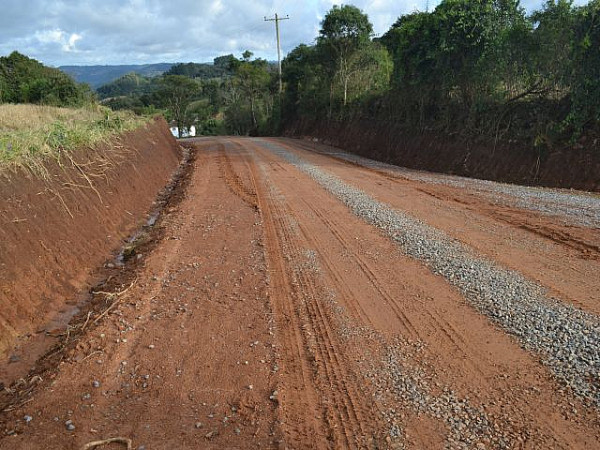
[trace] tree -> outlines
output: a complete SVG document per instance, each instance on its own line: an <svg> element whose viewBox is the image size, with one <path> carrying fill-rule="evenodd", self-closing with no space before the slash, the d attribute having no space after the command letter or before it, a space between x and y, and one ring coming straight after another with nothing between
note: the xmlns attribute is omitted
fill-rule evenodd
<svg viewBox="0 0 600 450"><path fill-rule="evenodd" d="M574 136L578 137L586 126L597 126L600 122L600 0L593 0L585 6L580 8L576 12L574 27L572 84L572 104L571 111L566 122L574 127Z"/></svg>
<svg viewBox="0 0 600 450"><path fill-rule="evenodd" d="M366 95L376 95L385 92L389 87L390 76L393 69L393 64L389 53L385 47L378 43L368 42L353 53L348 62L348 68L346 73L344 83L345 101L352 101L360 99Z"/></svg>
<svg viewBox="0 0 600 450"><path fill-rule="evenodd" d="M316 44L330 57L333 62L330 73L330 101L329 116L332 111L336 78L340 80L343 92L343 105L347 105L348 95L348 85L351 75L350 60L353 55L360 47L369 43L373 29L367 15L355 6L349 5L335 6L327 13L321 24L320 34Z"/></svg>
<svg viewBox="0 0 600 450"><path fill-rule="evenodd" d="M88 85L77 83L66 74L57 69L47 67L37 61L15 51L7 57L0 57L0 102L49 104L55 106L79 106L92 100L93 96Z"/></svg>
<svg viewBox="0 0 600 450"><path fill-rule="evenodd" d="M328 105L328 84L316 47L301 44L289 53L282 62L282 79L285 85L285 94L283 98L283 119L289 121L303 115L309 115L313 117L319 116L323 109L323 105Z"/></svg>
<svg viewBox="0 0 600 450"><path fill-rule="evenodd" d="M199 86L195 81L187 77L180 75L167 75L162 78L159 90L155 93L159 104L168 108L169 115L176 122L180 139L182 136L183 128L187 126L189 121L189 117L187 113L187 108L197 94Z"/></svg>
<svg viewBox="0 0 600 450"><path fill-rule="evenodd" d="M569 79L572 68L572 45L574 38L574 25L575 15L571 0L547 0L542 9L533 13L531 18L535 26L533 38L538 51L534 53L535 57L536 70L540 78L552 93L557 96L564 95L565 88L569 83Z"/></svg>
<svg viewBox="0 0 600 450"><path fill-rule="evenodd" d="M211 79L220 78L229 74L229 68L211 64L203 63L193 63L181 63L173 65L164 75L183 75L192 78Z"/></svg>
<svg viewBox="0 0 600 450"><path fill-rule="evenodd" d="M409 122L418 122L420 129L424 126L426 116L435 116L436 110L440 105L443 95L444 74L439 69L440 36L438 19L435 14L426 12L416 12L399 18L381 39L382 44L386 46L392 55L394 65L392 79L392 86L398 95L403 95L402 108L397 108Z"/></svg>
<svg viewBox="0 0 600 450"><path fill-rule="evenodd" d="M233 54L228 54L230 55L225 55L214 58L213 62L214 66L227 70L230 70L232 63L237 60Z"/></svg>
<svg viewBox="0 0 600 450"><path fill-rule="evenodd" d="M267 61L259 58L251 61L253 53L247 50L242 55L242 59L232 63L234 75L227 85L229 99L226 114L226 119L235 133L244 134L257 131L260 124L266 121L273 110L272 106L273 102L271 84L272 86L272 75L269 70L269 65Z"/></svg>
<svg viewBox="0 0 600 450"><path fill-rule="evenodd" d="M142 76L133 72L131 72L115 80L96 89L101 99L104 99L119 96L141 94L150 92L153 87L153 79L148 77Z"/></svg>

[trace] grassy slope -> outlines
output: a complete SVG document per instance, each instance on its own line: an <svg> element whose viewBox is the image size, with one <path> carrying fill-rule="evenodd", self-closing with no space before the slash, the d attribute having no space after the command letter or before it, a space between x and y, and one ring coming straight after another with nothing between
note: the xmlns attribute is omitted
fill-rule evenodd
<svg viewBox="0 0 600 450"><path fill-rule="evenodd" d="M12 168L25 167L35 172L43 171L43 161L48 158L60 159L62 151L69 152L81 147L92 147L97 144L108 141L116 135L136 128L146 123L149 119L139 117L127 112L115 112L97 105L77 109L21 104L2 104L0 108L0 172Z"/></svg>

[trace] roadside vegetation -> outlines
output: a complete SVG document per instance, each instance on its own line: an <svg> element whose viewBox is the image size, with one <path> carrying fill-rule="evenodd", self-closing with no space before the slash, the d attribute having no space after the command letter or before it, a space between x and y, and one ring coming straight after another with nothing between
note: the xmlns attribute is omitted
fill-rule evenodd
<svg viewBox="0 0 600 450"><path fill-rule="evenodd" d="M325 16L315 46L300 45L289 54L283 63L286 86L283 110L283 126L300 121L331 120L335 121L362 120L393 123L410 134L427 133L458 137L467 141L504 142L515 140L541 153L565 145L594 145L599 152L598 137L600 125L600 0L592 0L586 6L576 7L569 0L548 0L540 10L528 16L517 0L443 0L433 11L412 13L399 18L381 38L373 38L371 25L366 15L352 5L336 6Z"/></svg>
<svg viewBox="0 0 600 450"><path fill-rule="evenodd" d="M88 85L77 83L66 74L59 70L45 66L39 62L17 52L13 52L8 56L0 58L0 103L29 103L56 106L71 106L76 107L85 105L93 101L94 95L91 89Z"/></svg>
<svg viewBox="0 0 600 450"><path fill-rule="evenodd" d="M528 15L517 0L444 0L433 10L402 15L382 37L375 37L368 16L353 5L334 6L325 16L313 45L300 44L283 59L283 93L279 95L277 66L246 51L241 56L225 55L215 58L212 64L180 63L160 76L152 77L131 73L97 89L96 94L65 76L15 53L0 60L0 102L29 102L60 106L82 106L98 95L100 103L116 111L130 110L141 116L161 114L181 131L194 127L199 135L235 134L240 135L278 134L288 129L310 128L310 123L332 125L357 121L393 125L396 136L430 135L435 139L446 138L486 146L494 152L498 143L519 146L543 159L556 149L589 148L600 152L600 0L576 7L570 0L547 0L539 10Z"/></svg>
<svg viewBox="0 0 600 450"><path fill-rule="evenodd" d="M144 77L132 72L97 89L101 103L115 110L129 109L141 115L160 112L181 131L194 126L200 135L236 134L240 135L266 133L273 129L273 120L277 116L277 80L276 67L264 59L254 58L252 52L246 51L238 58L231 54L217 57L212 64L184 63L174 65L171 69L158 77Z"/></svg>
<svg viewBox="0 0 600 450"><path fill-rule="evenodd" d="M76 148L91 148L101 143L107 142L120 133L134 129L147 122L148 118L136 115L129 111L115 112L108 108L98 105L89 86L77 83L67 75L57 69L50 68L17 52L13 53L6 57L0 57L0 172L24 166L37 173L43 173L44 164L50 157L62 163Z"/></svg>
<svg viewBox="0 0 600 450"><path fill-rule="evenodd" d="M0 108L0 172L23 167L37 173L43 172L44 163L50 158L62 163L76 148L92 148L98 144L108 142L120 133L134 129L146 123L148 119L125 111L115 112L105 107L94 105L77 108L71 108L24 104L2 104Z"/></svg>

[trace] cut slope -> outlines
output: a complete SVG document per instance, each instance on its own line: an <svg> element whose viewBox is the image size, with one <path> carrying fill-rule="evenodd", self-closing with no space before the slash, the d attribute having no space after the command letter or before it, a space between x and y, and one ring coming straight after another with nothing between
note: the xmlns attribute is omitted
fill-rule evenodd
<svg viewBox="0 0 600 450"><path fill-rule="evenodd" d="M93 152L80 151L73 154L73 159L61 166L54 162L47 163L47 178L34 177L23 170L5 175L0 190L0 352L4 352L14 344L16 338L35 331L71 303L77 302L75 296L91 283L90 276L92 269L102 264L110 253L120 247L122 240L145 219L145 215L160 189L164 187L177 165L180 156L179 147L171 135L164 120L156 120L147 126L123 135L117 143L101 146Z"/></svg>

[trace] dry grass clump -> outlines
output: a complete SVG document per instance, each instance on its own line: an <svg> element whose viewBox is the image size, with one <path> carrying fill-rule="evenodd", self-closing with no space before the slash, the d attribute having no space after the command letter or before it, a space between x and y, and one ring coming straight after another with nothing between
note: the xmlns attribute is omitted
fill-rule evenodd
<svg viewBox="0 0 600 450"><path fill-rule="evenodd" d="M118 134L134 129L146 123L149 119L137 116L129 112L120 111L116 112L98 105L92 105L81 108L67 108L22 104L2 104L0 108L0 172L11 168L26 167L36 173L43 172L44 161L49 158L54 158L60 162L62 153L72 151L78 148L91 148L100 143L108 142Z"/></svg>

